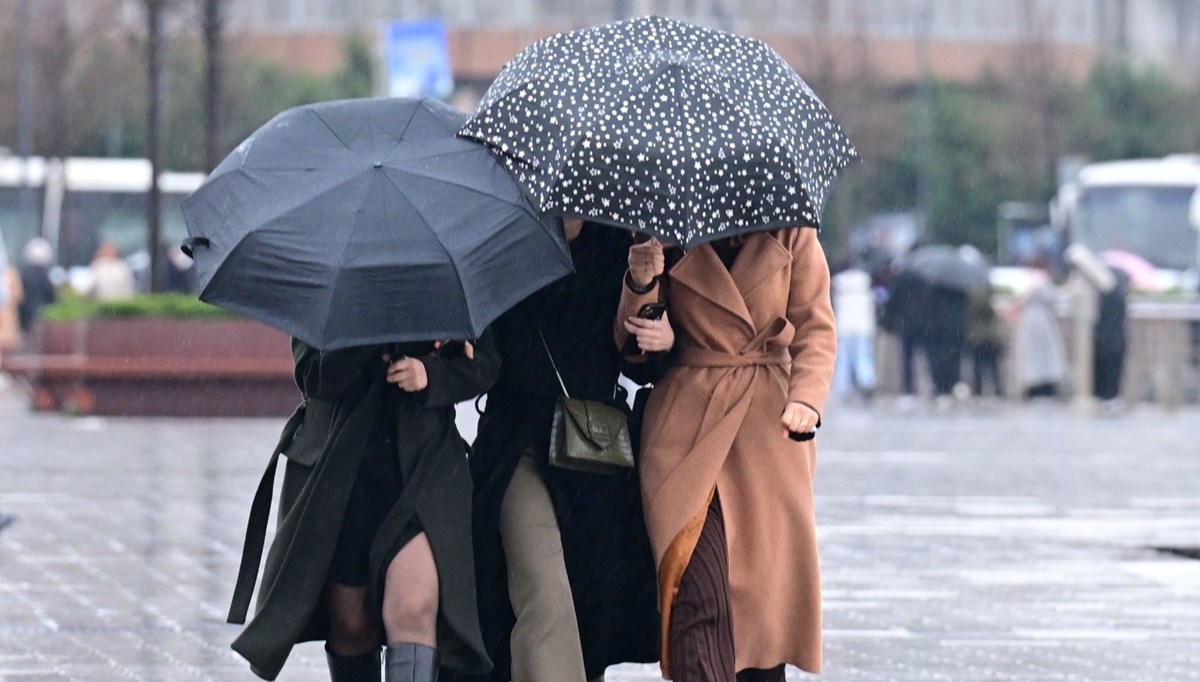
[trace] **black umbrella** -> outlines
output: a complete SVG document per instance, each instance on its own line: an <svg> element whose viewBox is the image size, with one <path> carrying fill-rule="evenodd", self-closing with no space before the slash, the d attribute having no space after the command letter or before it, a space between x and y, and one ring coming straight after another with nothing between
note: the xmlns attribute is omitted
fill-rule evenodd
<svg viewBox="0 0 1200 682"><path fill-rule="evenodd" d="M467 117L439 101L377 98L331 102L295 108L278 115L241 144L182 205L204 300L271 324L322 350L385 342L477 338L493 319L522 298L572 271L569 249L557 220L540 218L507 172L483 146L454 136Z"/></svg>
<svg viewBox="0 0 1200 682"><path fill-rule="evenodd" d="M955 247L944 245L932 245L919 248L902 261L902 268L930 284L969 293L987 291L990 287L988 263L978 252L967 247Z"/></svg>
<svg viewBox="0 0 1200 682"><path fill-rule="evenodd" d="M817 226L824 202L838 173L858 157L850 141L812 90L772 48L757 40L659 17L645 17L552 36L531 46L507 64L461 133L495 148L543 211L578 216L643 231L685 247L731 234L780 226Z"/></svg>

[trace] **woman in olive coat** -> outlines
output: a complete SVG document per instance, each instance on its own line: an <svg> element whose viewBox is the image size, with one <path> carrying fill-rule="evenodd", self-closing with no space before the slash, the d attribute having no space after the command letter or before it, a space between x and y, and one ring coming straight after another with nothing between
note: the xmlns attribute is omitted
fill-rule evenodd
<svg viewBox="0 0 1200 682"><path fill-rule="evenodd" d="M387 640L387 679L436 681L439 666L452 671L479 675L491 668L479 633L471 536L471 482L464 442L456 431L454 405L486 391L499 373L499 360L488 332L475 344L452 344L458 349L406 346L390 350L378 345L322 353L294 340L295 377L305 400L287 424L255 497L229 622L245 623L263 547L278 454L288 458L280 499L278 528L269 549L253 618L232 645L262 678L275 679L296 642L325 639L333 680L380 680L379 644Z"/></svg>

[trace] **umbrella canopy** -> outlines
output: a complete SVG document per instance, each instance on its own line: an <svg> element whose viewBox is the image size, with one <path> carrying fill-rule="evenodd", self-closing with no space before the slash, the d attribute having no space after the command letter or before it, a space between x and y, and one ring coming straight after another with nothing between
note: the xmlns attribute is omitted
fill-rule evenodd
<svg viewBox="0 0 1200 682"><path fill-rule="evenodd" d="M495 148L543 211L572 215L643 231L685 247L741 232L783 226L817 226L824 202L838 173L858 157L848 138L807 84L776 52L759 40L652 16L556 35L534 44L507 64L461 133Z"/></svg>
<svg viewBox="0 0 1200 682"><path fill-rule="evenodd" d="M971 293L987 291L990 287L988 263L976 250L960 248L944 245L932 245L919 248L904 259L902 269L933 285Z"/></svg>
<svg viewBox="0 0 1200 682"><path fill-rule="evenodd" d="M572 271L571 255L557 220L540 218L507 172L484 147L454 136L467 117L442 103L430 100L378 99L329 102L284 111L244 141L182 205L202 290L201 299L271 324L322 350L386 342L477 338L491 321L522 298Z"/></svg>
<svg viewBox="0 0 1200 682"><path fill-rule="evenodd" d="M1099 258L1105 265L1123 271L1130 277L1133 287L1139 291L1156 292L1162 289L1158 269L1151 263L1140 256L1131 252L1122 250L1107 250L1099 253Z"/></svg>

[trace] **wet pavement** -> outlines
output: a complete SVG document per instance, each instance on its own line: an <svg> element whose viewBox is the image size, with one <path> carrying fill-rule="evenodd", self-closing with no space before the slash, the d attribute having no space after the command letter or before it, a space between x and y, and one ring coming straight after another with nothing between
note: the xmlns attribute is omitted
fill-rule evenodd
<svg viewBox="0 0 1200 682"><path fill-rule="evenodd" d="M1081 419L1062 406L1041 406L938 412L833 407L822 432L817 488L825 599L826 675L829 682L899 680L1057 680L1165 682L1200 679L1200 562L1150 550L1151 546L1200 547L1200 411L1168 415L1146 408L1121 417ZM223 623L250 499L282 421L69 418L28 414L11 393L0 395L0 511L20 516L0 537L0 680L255 680L228 645L238 629ZM327 680L319 644L298 647L280 680ZM610 671L607 679L628 682L659 679L652 667L625 666Z"/></svg>

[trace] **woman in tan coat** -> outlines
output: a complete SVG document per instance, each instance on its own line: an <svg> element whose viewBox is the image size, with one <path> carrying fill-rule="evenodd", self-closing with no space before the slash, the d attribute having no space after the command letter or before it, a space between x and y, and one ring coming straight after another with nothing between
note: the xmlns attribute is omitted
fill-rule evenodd
<svg viewBox="0 0 1200 682"><path fill-rule="evenodd" d="M675 365L653 391L646 411L640 470L645 514L657 566L664 641L663 675L678 682L783 681L785 662L816 673L821 665L821 609L812 485L817 453L809 435L816 429L835 367L836 339L829 289L829 270L815 229L791 228L731 238L690 250L665 275L662 248L656 241L633 246L615 331L619 346L631 332L654 348L661 331L653 322L635 319L641 305L660 300L667 302L677 341Z"/></svg>

